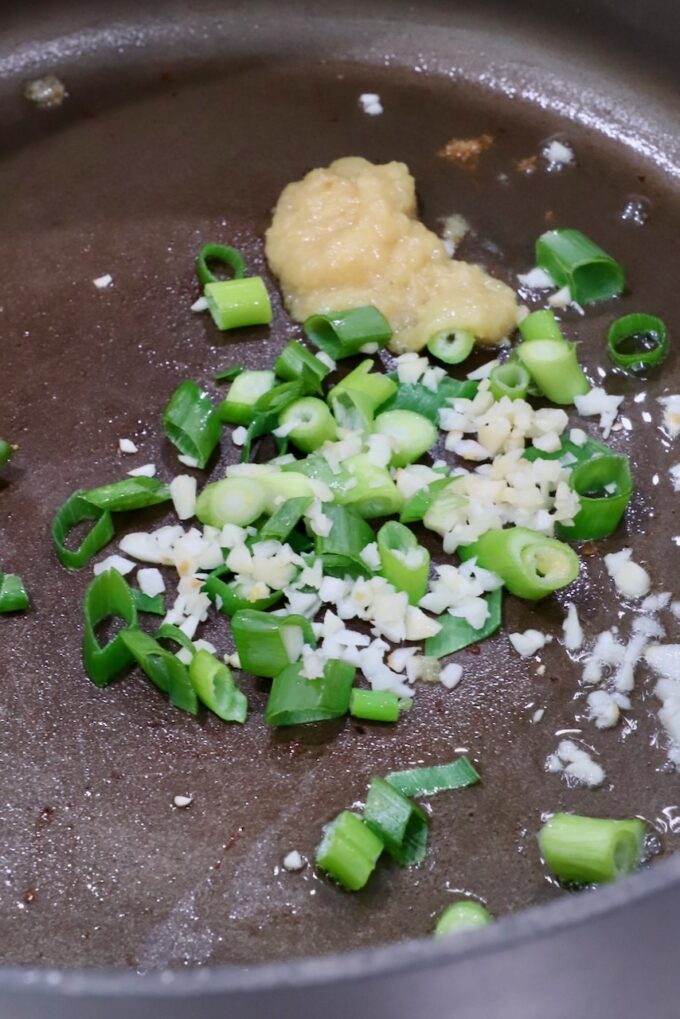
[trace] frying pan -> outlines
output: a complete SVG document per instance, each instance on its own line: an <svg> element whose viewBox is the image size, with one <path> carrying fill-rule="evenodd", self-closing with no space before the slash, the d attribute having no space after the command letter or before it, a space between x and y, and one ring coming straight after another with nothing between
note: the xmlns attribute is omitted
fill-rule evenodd
<svg viewBox="0 0 680 1019"><path fill-rule="evenodd" d="M631 286L620 313L643 306L665 317L672 336L680 334L674 270L679 256L677 73L678 12L673 2L512 3L401 2L195 2L5 3L0 29L2 380L0 431L21 444L0 491L3 569L21 571L35 599L29 614L2 621L2 845L0 1017L160 1016L359 1015L546 1016L677 1015L680 855L674 855L680 789L659 745L651 678L643 680L631 723L596 740L611 783L601 791L569 789L542 768L560 730L578 727L594 741L573 698L576 673L555 645L545 650L545 676L510 654L501 636L465 657L465 681L453 695L427 686L396 731L348 723L266 733L261 718L267 686L243 676L253 712L243 731L180 714L134 675L102 692L87 683L78 660L80 605L88 571L67 576L51 554L46 528L67 494L123 474L116 439L130 435L163 477L172 477L177 462L158 425L162 409L178 380L193 376L217 394L213 373L234 362L264 368L295 330L277 302L273 327L225 338L192 313L194 252L209 238L233 242L270 284L261 239L282 185L342 154L407 161L418 182L423 217L430 227L455 210L474 227L460 252L508 281L531 265L531 243L547 221L583 228L627 265ZM311 858L322 824L363 795L369 777L396 767L447 760L464 748L483 770L481 786L432 800L432 847L423 869L410 873L382 867L364 893L348 897L313 873L287 874L280 860L292 848ZM545 879L533 838L545 810L644 816L655 831L658 859L641 873L595 893L565 894ZM632 538L658 589L672 589L675 569L671 496L653 481L672 462L633 397L640 385L611 376L608 388L624 393L630 425L611 440L635 460L638 491L616 548ZM442 904L461 891L481 894L500 920L491 929L441 943L425 939ZM611 625L614 609L596 556L576 592L591 633ZM556 134L574 144L579 166L562 174L520 173L516 166ZM564 598L529 607L508 599L505 628L560 631ZM472 174L437 157L448 138L492 133L495 143ZM568 319L590 372L603 362L599 346L612 307ZM22 97L24 83L48 72L63 78L69 95L57 110L36 110ZM676 353L650 383L644 407L679 380ZM356 102L363 91L382 95L383 117L365 117ZM150 510L125 523L125 531L158 526L163 514ZM630 198L643 197L644 226L620 217ZM212 478L236 457L226 441ZM98 292L91 281L108 272L115 282ZM184 812L172 807L175 794L194 797ZM227 650L223 628L205 632ZM536 707L546 708L541 725L528 721Z"/></svg>

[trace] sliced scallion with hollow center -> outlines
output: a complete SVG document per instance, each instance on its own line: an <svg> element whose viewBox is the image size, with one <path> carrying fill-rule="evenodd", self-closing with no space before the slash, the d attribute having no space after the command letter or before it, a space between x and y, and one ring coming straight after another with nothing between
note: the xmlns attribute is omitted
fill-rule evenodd
<svg viewBox="0 0 680 1019"><path fill-rule="evenodd" d="M493 920L491 914L479 903L472 900L461 900L447 906L440 916L434 930L435 936L449 935L463 932L467 930L482 928L490 924Z"/></svg>
<svg viewBox="0 0 680 1019"><path fill-rule="evenodd" d="M284 669L273 681L264 716L265 723L274 726L296 725L341 717L348 712L351 691L356 671L354 667L342 661L332 659L325 663L323 677L311 680L301 675L301 664L293 664Z"/></svg>
<svg viewBox="0 0 680 1019"><path fill-rule="evenodd" d="M386 777L386 781L405 796L412 797L435 795L440 792L453 790L466 787L475 784L480 780L480 776L466 756L461 756L456 761L442 765L424 767L389 773Z"/></svg>
<svg viewBox="0 0 680 1019"><path fill-rule="evenodd" d="M573 229L555 229L542 234L536 242L536 264L547 273L558 287L568 286L572 299L581 305L607 300L622 293L625 286L625 274L621 265L580 231Z"/></svg>
<svg viewBox="0 0 680 1019"><path fill-rule="evenodd" d="M221 528L227 524L233 524L243 527L248 526L260 517L265 512L265 492L257 480L246 477L234 476L207 485L201 492L196 502L195 515L201 523L211 526Z"/></svg>
<svg viewBox="0 0 680 1019"><path fill-rule="evenodd" d="M120 632L119 636L135 660L150 680L161 690L168 695L170 702L177 707L195 715L198 711L198 701L189 677L188 670L176 656L166 650L152 637L137 628L130 627Z"/></svg>
<svg viewBox="0 0 680 1019"><path fill-rule="evenodd" d="M179 385L173 394L163 414L163 424L166 435L184 456L189 456L195 459L199 468L204 468L220 438L222 428L220 419L209 397L203 393L195 382L188 379Z"/></svg>
<svg viewBox="0 0 680 1019"><path fill-rule="evenodd" d="M22 578L16 574L7 574L0 572L0 613L4 614L19 611L24 611L30 605L30 600L25 588Z"/></svg>
<svg viewBox="0 0 680 1019"><path fill-rule="evenodd" d="M313 315L305 320L303 327L306 336L313 344L336 361L360 353L365 345L374 344L379 348L385 346L393 335L390 325L377 308L370 305L349 310Z"/></svg>
<svg viewBox="0 0 680 1019"><path fill-rule="evenodd" d="M349 708L351 716L370 721L390 723L398 721L404 702L394 693L390 691L369 690L358 688L352 688Z"/></svg>
<svg viewBox="0 0 680 1019"><path fill-rule="evenodd" d="M439 659L454 653L474 644L480 643L499 629L501 624L502 608L502 587L487 594L486 599L490 615L480 629L475 629L463 618L446 613L438 617L437 621L441 628L435 636L427 638L425 645L425 656Z"/></svg>
<svg viewBox="0 0 680 1019"><path fill-rule="evenodd" d="M293 340L284 347L274 364L274 372L279 378L289 381L295 381L305 376L309 379L311 392L321 392L321 384L323 380L330 372L331 368L308 350L298 340Z"/></svg>
<svg viewBox="0 0 680 1019"><path fill-rule="evenodd" d="M200 701L222 720L229 722L245 723L247 717L248 703L246 696L235 684L230 669L206 650L200 649L194 655L188 667L189 677L193 688Z"/></svg>
<svg viewBox="0 0 680 1019"><path fill-rule="evenodd" d="M369 359L363 361L343 378L328 394L328 399L330 403L346 390L363 393L368 399L374 412L387 401L393 397L397 390L397 384L394 379L380 372L372 372L374 362Z"/></svg>
<svg viewBox="0 0 680 1019"><path fill-rule="evenodd" d="M247 271L245 261L241 253L232 247L217 243L208 243L200 250L196 264L196 270L199 281L204 286L209 283L219 282L220 278L213 273L209 267L208 262L218 263L229 268L233 275L233 279L242 279Z"/></svg>
<svg viewBox="0 0 680 1019"><path fill-rule="evenodd" d="M0 438L0 467L6 465L11 459L14 453L14 446L5 439Z"/></svg>
<svg viewBox="0 0 680 1019"><path fill-rule="evenodd" d="M567 341L562 333L554 312L548 309L543 309L529 313L519 324L519 331L524 343L542 339L546 340Z"/></svg>
<svg viewBox="0 0 680 1019"><path fill-rule="evenodd" d="M382 840L365 824L359 816L349 811L344 811L326 827L322 841L316 852L316 863L319 868L349 891L356 891L364 887L373 872L384 847Z"/></svg>
<svg viewBox="0 0 680 1019"><path fill-rule="evenodd" d="M169 501L171 497L168 486L155 477L138 476L111 483L86 491L83 495L86 501L100 509L112 512L122 512L147 508Z"/></svg>
<svg viewBox="0 0 680 1019"><path fill-rule="evenodd" d="M580 507L571 526L558 524L558 536L572 540L595 540L609 536L615 531L633 494L633 481L627 457L610 454L597 456L588 461L575 465L569 476L570 487L579 495Z"/></svg>
<svg viewBox="0 0 680 1019"><path fill-rule="evenodd" d="M407 592L410 605L417 605L426 592L430 566L430 556L428 551L419 544L414 534L404 525L396 521L388 521L378 531L377 542L381 563L381 575L399 591Z"/></svg>
<svg viewBox="0 0 680 1019"><path fill-rule="evenodd" d="M205 284L204 293L210 313L217 328L222 331L258 325L269 325L272 320L272 309L267 289L261 277L250 277L241 279L222 280Z"/></svg>
<svg viewBox="0 0 680 1019"><path fill-rule="evenodd" d="M327 441L333 441L337 434L337 424L325 402L317 397L303 397L288 405L279 415L279 426L285 429L290 440L302 451L308 453L313 452Z"/></svg>
<svg viewBox="0 0 680 1019"><path fill-rule="evenodd" d="M426 854L428 830L428 818L424 811L384 779L376 776L372 780L369 788L364 811L364 820L367 825L383 841L386 851L402 866L416 866L422 862Z"/></svg>
<svg viewBox="0 0 680 1019"><path fill-rule="evenodd" d="M512 527L505 529L492 529L486 532L474 543L457 550L464 561L474 557L482 568L490 570L501 577L507 589L518 597L530 600L537 600L573 582L578 576L580 565L578 556L568 545L527 528Z"/></svg>
<svg viewBox="0 0 680 1019"><path fill-rule="evenodd" d="M255 407L258 400L267 393L271 391L275 383L275 376L273 371L267 370L258 371L244 370L234 379L227 396L217 408L217 413L222 421L230 424L247 426L252 422L256 414Z"/></svg>
<svg viewBox="0 0 680 1019"><path fill-rule="evenodd" d="M658 317L641 313L634 313L626 315L615 320L608 331L607 344L609 356L617 367L630 372L636 372L659 366L667 357L669 350L668 332L665 323Z"/></svg>
<svg viewBox="0 0 680 1019"><path fill-rule="evenodd" d="M489 376L490 392L496 401L506 397L513 400L526 398L531 384L531 378L526 368L520 363L516 361L509 361L494 367Z"/></svg>
<svg viewBox="0 0 680 1019"><path fill-rule="evenodd" d="M122 575L114 569L99 574L86 589L84 601L83 658L85 671L94 684L100 687L105 686L135 660L122 638L122 632L117 633L105 646L100 646L95 630L108 618L120 618L128 628L137 625L137 611L131 590Z"/></svg>
<svg viewBox="0 0 680 1019"><path fill-rule="evenodd" d="M612 881L635 870L640 864L644 850L645 828L644 822L638 819L618 820L586 817L572 814L557 813L545 824L538 836L540 851L547 866L561 881L579 884L588 884Z"/></svg>
<svg viewBox="0 0 680 1019"><path fill-rule="evenodd" d="M73 493L60 509L53 520L51 532L57 555L62 565L72 570L79 569L87 564L114 536L114 527L111 513L93 505L85 499L82 490ZM77 549L66 548L65 542L70 532L77 526L86 521L93 521L93 526Z"/></svg>
<svg viewBox="0 0 680 1019"><path fill-rule="evenodd" d="M442 330L433 335L427 343L427 349L434 357L447 364L457 364L465 361L472 351L475 341L474 335L468 331L457 329L455 330Z"/></svg>
<svg viewBox="0 0 680 1019"><path fill-rule="evenodd" d="M589 391L590 385L577 359L577 345L570 342L547 339L536 339L520 344L516 351L518 357L529 373L541 394L553 402L562 405L573 403L575 395L583 395Z"/></svg>
<svg viewBox="0 0 680 1019"><path fill-rule="evenodd" d="M374 431L388 437L393 451L390 464L395 467L404 467L416 461L435 444L438 437L438 429L427 417L414 411L406 410L394 410L381 413L375 418Z"/></svg>
<svg viewBox="0 0 680 1019"><path fill-rule="evenodd" d="M243 670L257 676L273 678L298 661L305 645L315 647L316 639L310 622L304 617L298 615L276 616L260 611L245 609L237 612L232 619L232 634Z"/></svg>

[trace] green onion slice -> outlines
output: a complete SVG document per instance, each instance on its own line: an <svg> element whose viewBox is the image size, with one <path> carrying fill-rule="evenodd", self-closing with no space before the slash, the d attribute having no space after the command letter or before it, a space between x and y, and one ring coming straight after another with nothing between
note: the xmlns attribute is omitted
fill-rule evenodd
<svg viewBox="0 0 680 1019"><path fill-rule="evenodd" d="M324 574L343 577L346 575L355 576L367 575L368 569L360 554L365 547L374 541L373 529L357 512L350 508L327 502L324 506L324 514L331 519L332 527L328 536L316 535L315 540L315 554L322 559Z"/></svg>
<svg viewBox="0 0 680 1019"><path fill-rule="evenodd" d="M273 371L268 370L256 371L244 370L238 374L231 385L228 395L217 408L217 413L222 421L228 423L247 426L252 423L256 415L255 406L258 400L273 389L275 384L275 376Z"/></svg>
<svg viewBox="0 0 680 1019"><path fill-rule="evenodd" d="M134 604L138 612L143 613L164 616L166 612L163 595L159 593L158 595L152 597L135 588L131 588L131 593Z"/></svg>
<svg viewBox="0 0 680 1019"><path fill-rule="evenodd" d="M325 402L317 397L306 396L296 400L285 407L279 415L279 426L283 426L290 430L287 437L301 450L306 453L314 452L327 441L333 441L337 434L337 424Z"/></svg>
<svg viewBox="0 0 680 1019"><path fill-rule="evenodd" d="M572 540L595 540L609 536L615 531L621 520L633 493L633 482L628 457L610 454L599 456L576 465L571 472L569 479L570 487L579 495L580 508L574 519L573 525L558 524L558 532L561 538Z"/></svg>
<svg viewBox="0 0 680 1019"><path fill-rule="evenodd" d="M578 463L584 463L598 456L611 454L610 448L597 440L588 437L582 446L578 446L565 436L561 438L560 449L550 453L545 452L535 447L529 447L522 454L523 458L532 462L540 458L566 460L565 466L574 466Z"/></svg>
<svg viewBox="0 0 680 1019"><path fill-rule="evenodd" d="M241 609L251 609L264 611L276 605L283 597L283 591L274 591L267 597L253 601L249 599L245 590L235 581L228 583L221 579L232 572L225 566L216 569L208 576L201 590L206 593L222 614L231 617Z"/></svg>
<svg viewBox="0 0 680 1019"><path fill-rule="evenodd" d="M232 632L242 669L257 676L274 678L300 659L304 644L316 648L316 638L309 620L299 615L273 616L266 612L249 609L243 609L236 612L232 619Z"/></svg>
<svg viewBox="0 0 680 1019"><path fill-rule="evenodd" d="M343 478L336 476L334 483L330 486L333 490L338 503L354 510L362 517L366 519L389 516L400 512L403 504L403 498L399 492L387 468L376 465L367 454L356 454L345 462L346 472ZM329 505L324 503L324 513L328 514Z"/></svg>
<svg viewBox="0 0 680 1019"><path fill-rule="evenodd" d="M404 706L404 701L391 691L383 691L352 688L349 709L352 716L358 718L378 722L393 723L398 721L400 712Z"/></svg>
<svg viewBox="0 0 680 1019"><path fill-rule="evenodd" d="M385 346L391 338L392 332L390 325L377 308L370 305L354 309L310 316L303 324L304 333L312 343L336 361L360 353L363 347L369 344L376 344L378 348Z"/></svg>
<svg viewBox="0 0 680 1019"><path fill-rule="evenodd" d="M5 574L0 571L0 614L8 613L25 610L30 605L30 600L21 577L16 574Z"/></svg>
<svg viewBox="0 0 680 1019"><path fill-rule="evenodd" d="M198 711L198 700L190 680L188 670L176 656L166 650L152 637L138 629L131 627L120 632L119 636L132 656L150 680L162 691L167 694L171 703L181 709L195 715Z"/></svg>
<svg viewBox="0 0 680 1019"><path fill-rule="evenodd" d="M447 364L458 364L465 360L471 354L475 341L474 335L467 330L443 330L433 335L427 343L427 349L434 357Z"/></svg>
<svg viewBox="0 0 680 1019"><path fill-rule="evenodd" d="M110 512L121 512L147 508L171 500L169 487L156 478L152 477L139 476L125 479L98 487L85 492L84 497L86 501L102 510Z"/></svg>
<svg viewBox="0 0 680 1019"><path fill-rule="evenodd" d="M179 627L175 625L166 623L160 626L153 638L160 643L162 641L170 641L176 644L178 648L185 650L193 657L196 653L195 645L189 636ZM173 654L177 653L172 649Z"/></svg>
<svg viewBox="0 0 680 1019"><path fill-rule="evenodd" d="M249 462L251 455L253 441L271 432L278 426L280 413L290 404L304 395L307 389L304 379L283 383L273 388L258 399L254 406L253 419L248 428L246 440L243 447L241 461Z"/></svg>
<svg viewBox="0 0 680 1019"><path fill-rule="evenodd" d="M438 436L438 427L427 417L415 411L403 410L382 411L375 419L374 428L375 433L386 435L389 439L393 450L390 466L403 467L416 461L436 443Z"/></svg>
<svg viewBox="0 0 680 1019"><path fill-rule="evenodd" d="M312 504L314 498L310 496L299 496L287 499L277 508L262 527L260 531L261 540L275 540L285 543L294 529ZM294 475L286 475L291 478Z"/></svg>
<svg viewBox="0 0 680 1019"><path fill-rule="evenodd" d="M236 686L229 668L204 649L200 649L195 653L189 666L189 677L194 690L200 701L222 720L242 724L247 720L248 702L244 693Z"/></svg>
<svg viewBox="0 0 680 1019"><path fill-rule="evenodd" d="M402 866L409 867L416 866L422 862L426 854L428 830L428 818L424 811L383 778L375 776L372 780L369 788L364 811L364 819L369 828L381 839L388 853Z"/></svg>
<svg viewBox="0 0 680 1019"><path fill-rule="evenodd" d="M354 431L361 431L367 433L373 432L374 400L370 395L360 390L354 390L347 388L328 398L332 409L333 415L339 426Z"/></svg>
<svg viewBox="0 0 680 1019"><path fill-rule="evenodd" d="M215 374L214 377L215 381L220 382L233 382L240 374L246 370L243 366L233 366Z"/></svg>
<svg viewBox="0 0 680 1019"><path fill-rule="evenodd" d="M122 619L126 627L135 627L137 623L137 611L131 590L124 578L117 570L113 569L100 574L91 582L86 591L84 601L83 659L87 675L97 687L104 687L135 659L123 639L122 631L116 634L105 646L101 646L96 635L96 629L101 623L110 618Z"/></svg>
<svg viewBox="0 0 680 1019"><path fill-rule="evenodd" d="M323 839L316 853L316 865L345 888L352 891L356 891L364 887L373 872L384 847L381 839L355 814L344 810L325 830Z"/></svg>
<svg viewBox="0 0 680 1019"><path fill-rule="evenodd" d="M427 590L430 566L430 553L419 544L414 534L404 525L396 521L388 521L378 530L377 543L381 561L381 572L383 577L398 590L407 592L410 605L417 605Z"/></svg>
<svg viewBox="0 0 680 1019"><path fill-rule="evenodd" d="M13 455L15 447L5 439L0 438L0 467L6 465L11 459Z"/></svg>
<svg viewBox="0 0 680 1019"><path fill-rule="evenodd" d="M268 292L261 277L251 277L240 279L222 280L207 283L204 289L204 293L210 313L217 328L222 331L257 325L269 325L272 320L272 310Z"/></svg>
<svg viewBox="0 0 680 1019"><path fill-rule="evenodd" d="M286 345L275 362L274 367L275 374L282 379L289 381L294 381L305 377L309 380L310 392L321 393L321 384L332 369L295 339Z"/></svg>
<svg viewBox="0 0 680 1019"><path fill-rule="evenodd" d="M386 781L395 789L405 796L414 797L434 795L441 792L459 789L475 784L480 780L480 776L466 756L461 756L456 761L442 765L412 769L404 771L389 773L386 777Z"/></svg>
<svg viewBox="0 0 680 1019"><path fill-rule="evenodd" d="M563 813L557 813L545 824L538 836L540 851L547 866L561 881L579 884L595 884L614 880L635 870L640 864L644 850L645 830L644 822L638 819L622 820L595 818Z"/></svg>
<svg viewBox="0 0 680 1019"><path fill-rule="evenodd" d="M518 357L543 396L555 403L564 405L573 403L576 395L583 395L589 391L590 385L577 359L577 345L563 341L544 339L535 339L520 344L516 351Z"/></svg>
<svg viewBox="0 0 680 1019"><path fill-rule="evenodd" d="M487 594L486 599L489 610L489 615L486 621L480 629L474 629L465 619L445 613L436 619L442 629L435 636L428 638L425 643L425 655L434 658L442 658L461 650L473 644L477 644L489 637L500 628L502 616L502 587Z"/></svg>
<svg viewBox="0 0 680 1019"><path fill-rule="evenodd" d="M431 483L417 492L405 502L400 514L400 522L407 523L421 521L429 510L437 495L450 484L451 478L447 476Z"/></svg>
<svg viewBox="0 0 680 1019"><path fill-rule="evenodd" d="M461 900L447 906L438 919L434 932L435 936L447 935L484 927L493 921L491 914L479 903L472 900Z"/></svg>
<svg viewBox="0 0 680 1019"><path fill-rule="evenodd" d="M81 569L114 537L114 526L110 512L93 505L84 498L84 491L75 491L58 511L52 523L51 532L57 555L62 565L71 570ZM67 536L79 523L92 520L94 525L76 550L66 548L65 543Z"/></svg>
<svg viewBox="0 0 680 1019"><path fill-rule="evenodd" d="M168 439L178 448L181 454L194 458L201 469L205 467L220 438L221 432L221 421L209 397L203 393L195 382L188 379L179 385L173 394L163 414L163 426Z"/></svg>
<svg viewBox="0 0 680 1019"><path fill-rule="evenodd" d="M290 665L274 678L264 716L265 723L272 726L283 726L307 723L336 718L345 715L349 709L350 695L356 672L355 668L342 661L331 659L325 664L323 677L313 680L301 676L301 667L298 663Z"/></svg>
<svg viewBox="0 0 680 1019"><path fill-rule="evenodd" d="M536 261L538 266L548 273L558 287L568 286L572 299L580 304L586 304L607 300L621 294L625 287L625 274L621 265L580 231L572 229L557 229L543 233L536 242Z"/></svg>
<svg viewBox="0 0 680 1019"><path fill-rule="evenodd" d="M526 398L531 384L531 378L526 368L520 363L516 361L509 361L495 367L491 372L489 377L490 389L492 395L497 401L505 397L513 400Z"/></svg>
<svg viewBox="0 0 680 1019"><path fill-rule="evenodd" d="M478 382L471 380L460 381L449 377L441 379L435 392L420 383L412 384L399 384L396 393L385 402L380 408L381 413L386 411L401 410L413 411L427 418L438 427L439 421L439 411L443 408L450 406L450 400L456 398L474 398L478 389ZM396 379L397 375L389 375L389 379Z"/></svg>
<svg viewBox="0 0 680 1019"><path fill-rule="evenodd" d="M520 323L518 328L523 341L528 342L539 339L562 341L566 342L565 338L561 331L559 324L553 311L548 309L544 309L529 313Z"/></svg>
<svg viewBox="0 0 680 1019"><path fill-rule="evenodd" d="M348 389L355 393L359 392L369 399L373 413L393 397L397 390L397 383L393 377L386 375L381 372L371 372L374 362L369 359L363 361L343 378L327 395L330 403Z"/></svg>
<svg viewBox="0 0 680 1019"><path fill-rule="evenodd" d="M203 286L209 283L219 282L220 278L214 275L208 266L208 262L218 262L232 270L234 279L242 279L247 271L245 261L241 253L232 247L217 243L208 243L201 250L197 258L196 270L199 281Z"/></svg>
<svg viewBox="0 0 680 1019"><path fill-rule="evenodd" d="M475 557L482 568L491 570L501 577L507 589L518 597L530 600L537 600L573 582L578 576L580 565L578 556L568 545L529 529L521 527L512 527L505 529L492 529L486 532L473 544L458 550L461 559L466 560Z"/></svg>
<svg viewBox="0 0 680 1019"><path fill-rule="evenodd" d="M234 524L241 527L249 526L265 512L266 498L264 489L257 479L246 477L234 476L206 485L197 498L195 513L200 522L207 525L221 528L227 524Z"/></svg>
<svg viewBox="0 0 680 1019"><path fill-rule="evenodd" d="M659 366L667 357L669 350L668 332L665 323L658 317L641 313L632 313L616 319L610 327L607 339L608 354L617 367L632 372L642 371L646 369Z"/></svg>

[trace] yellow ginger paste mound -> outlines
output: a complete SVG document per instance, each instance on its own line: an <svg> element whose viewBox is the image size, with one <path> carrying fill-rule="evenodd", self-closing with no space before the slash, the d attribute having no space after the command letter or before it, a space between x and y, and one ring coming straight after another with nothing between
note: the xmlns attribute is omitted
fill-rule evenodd
<svg viewBox="0 0 680 1019"><path fill-rule="evenodd" d="M376 165L360 157L346 157L308 173L303 180L287 185L280 195L266 239L266 254L273 272L278 276L288 311L298 322L315 313L324 313L373 304L388 318L394 334L390 347L396 352L421 349L435 333L459 329L470 330L481 344L496 344L517 326L518 306L514 291L478 266L450 259L440 239L417 219L414 179L405 164L398 162Z"/></svg>

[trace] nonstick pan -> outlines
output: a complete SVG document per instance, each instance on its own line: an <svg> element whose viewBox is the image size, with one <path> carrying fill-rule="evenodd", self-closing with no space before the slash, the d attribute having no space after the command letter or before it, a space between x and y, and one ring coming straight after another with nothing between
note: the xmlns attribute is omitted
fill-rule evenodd
<svg viewBox="0 0 680 1019"><path fill-rule="evenodd" d="M570 789L542 768L559 732L579 725L574 680L556 643L544 652L545 675L512 654L501 636L465 659L465 682L453 693L425 686L398 731L347 722L269 733L261 722L266 684L243 677L253 710L243 730L181 714L136 675L101 692L86 681L79 660L81 600L90 571L67 575L51 553L48 523L68 494L122 474L117 438L130 435L164 478L176 471L175 452L163 438L159 416L177 382L192 376L218 395L212 375L233 362L264 368L296 330L277 302L273 327L224 337L193 313L195 251L208 239L233 243L276 291L263 257L263 234L282 185L343 154L406 161L418 182L422 217L433 229L450 212L462 213L474 227L460 253L510 282L532 265L532 240L551 222L591 232L627 266L631 284L620 311L655 309L680 336L676 273L680 250L677 70L678 12L673 2L509 3L294 2L20 3L6 0L0 21L1 364L0 430L21 446L0 487L1 568L22 573L35 598L28 615L2 619L2 841L0 1017L134 1017L298 1015L570 1017L677 1013L680 916L680 784L659 745L651 676L646 678L630 723L597 739L610 781L604 790ZM449 759L463 749L478 763L484 782L433 804L432 848L422 870L381 869L365 892L349 897L313 873L284 872L281 859L292 848L311 858L323 823L361 797L372 773ZM607 385L626 396L627 427L612 436L612 445L633 456L638 489L616 548L632 542L660 590L677 589L677 510L665 475L672 461L643 412L680 383L676 351L636 404L639 384L611 376ZM567 894L545 879L534 837L544 811L646 817L658 858L640 874L596 893ZM483 895L499 922L488 930L446 943L426 939L443 904L461 889ZM592 633L611 625L612 603L601 562L594 562L576 592ZM529 608L508 598L505 629L561 631L564 596ZM436 156L448 139L490 133L495 142L473 172ZM609 309L567 318L591 372L596 366ZM568 139L579 165L565 173L523 172L546 138ZM38 109L24 97L24 84L48 73L62 78L68 95L58 108ZM385 114L368 118L357 103L361 92L379 92ZM162 512L132 515L127 531L161 524ZM210 474L216 479L237 455L226 440ZM91 281L109 272L114 285L98 291ZM189 809L172 806L177 794L192 796ZM224 645L224 630L205 631Z"/></svg>

